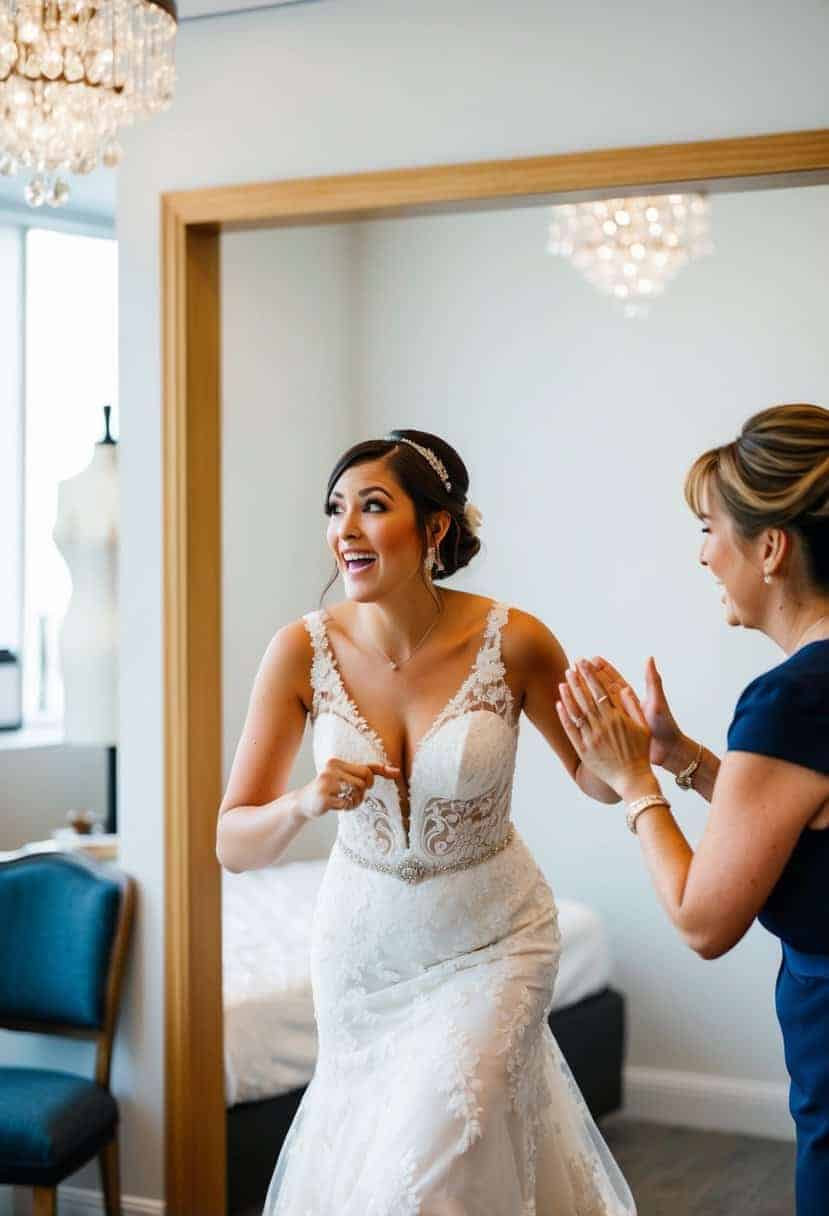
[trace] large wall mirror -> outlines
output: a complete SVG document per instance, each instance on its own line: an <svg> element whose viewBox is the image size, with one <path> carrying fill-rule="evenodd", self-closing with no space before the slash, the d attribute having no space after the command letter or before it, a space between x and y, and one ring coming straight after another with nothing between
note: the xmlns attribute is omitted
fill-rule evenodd
<svg viewBox="0 0 829 1216"><path fill-rule="evenodd" d="M533 163L530 188L518 165L495 167L461 187L462 170L352 178L345 184L309 182L171 196L165 202L165 311L168 466L168 1202L171 1212L255 1212L295 1104L313 1069L315 1042L307 956L314 899L337 823L331 814L303 832L277 866L239 875L219 874L212 849L216 804L232 760L257 664L277 627L317 607L332 572L322 505L327 476L338 455L352 443L404 426L444 435L471 469L471 496L483 512L482 553L451 585L510 602L542 618L571 656L605 653L639 685L646 656L655 654L686 730L721 750L733 701L751 677L776 661L768 642L753 633L727 639L717 587L698 562L699 525L682 501L683 473L699 451L733 436L749 413L782 400L829 402L822 305L829 264L829 133L687 147L672 148L662 169L646 150L569 160L563 184L557 159ZM757 929L713 967L683 948L657 905L622 817L581 797L532 726L523 725L513 815L558 897L588 911L573 936L592 939L566 979L572 1005L609 987L625 994L629 1015L625 1078L628 1110L668 1109L676 1076L719 1079L723 1126L735 1119L760 1134L785 1135L785 1074L770 992L778 947ZM705 804L689 795L675 807L692 844L704 824ZM313 771L307 737L296 766L296 784ZM691 240L691 256L668 278L674 256ZM620 201L646 196L671 200L641 206ZM619 257L615 246L641 222Z"/></svg>

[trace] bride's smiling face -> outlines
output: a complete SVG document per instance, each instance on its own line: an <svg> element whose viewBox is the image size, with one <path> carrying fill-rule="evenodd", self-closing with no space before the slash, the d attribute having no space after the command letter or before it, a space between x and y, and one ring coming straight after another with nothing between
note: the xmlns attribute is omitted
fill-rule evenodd
<svg viewBox="0 0 829 1216"><path fill-rule="evenodd" d="M421 577L423 558L423 542L413 501L400 485L386 461L377 460L352 466L345 470L332 489L326 508L329 517L327 540L343 576L345 591L349 599L364 602L376 600L406 582Z"/></svg>
<svg viewBox="0 0 829 1216"><path fill-rule="evenodd" d="M753 542L740 537L732 518L720 501L718 493L708 488L701 496L701 519L703 538L699 560L710 572L722 590L721 601L724 606L727 623L732 626L757 627L767 596L767 589L764 584L761 547L762 541Z"/></svg>

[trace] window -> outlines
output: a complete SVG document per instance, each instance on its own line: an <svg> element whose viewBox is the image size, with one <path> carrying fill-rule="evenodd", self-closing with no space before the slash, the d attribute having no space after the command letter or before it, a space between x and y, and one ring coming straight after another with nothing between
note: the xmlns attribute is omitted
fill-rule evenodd
<svg viewBox="0 0 829 1216"><path fill-rule="evenodd" d="M23 334L18 359L24 368L0 371L0 420L5 428L0 477L0 518L12 521L0 540L3 571L12 571L0 588L0 644L22 652L24 724L60 721L63 703L58 650L59 627L71 594L70 575L52 538L56 516L59 482L80 472L89 463L95 442L103 436L103 405L113 406L113 431L117 434L117 252L115 240L40 228L0 230L0 260L5 252L10 266L13 242L18 244L17 292L8 291L7 266L0 266L0 319L7 334ZM15 392L20 422L16 432L4 424L13 416ZM17 323L13 328L7 323L14 297L17 301ZM11 470L13 490L2 475ZM13 441L6 450L5 437L11 433Z"/></svg>
<svg viewBox="0 0 829 1216"><path fill-rule="evenodd" d="M22 637L23 529L23 491L22 487L23 433L21 402L23 335L22 257L23 239L20 229L0 228L0 332L3 336L0 363L0 573L0 649L7 649L19 654Z"/></svg>

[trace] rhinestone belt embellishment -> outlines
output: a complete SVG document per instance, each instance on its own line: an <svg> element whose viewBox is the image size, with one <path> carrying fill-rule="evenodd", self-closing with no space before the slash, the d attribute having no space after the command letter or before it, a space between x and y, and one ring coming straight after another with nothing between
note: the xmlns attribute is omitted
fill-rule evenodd
<svg viewBox="0 0 829 1216"><path fill-rule="evenodd" d="M394 876L411 885L443 873L469 869L495 856L510 844L514 835L514 826L510 824L505 837L498 843L490 846L473 858L457 862L437 863L430 865L415 858L408 858L404 861L396 864L391 864L372 861L359 855L341 841L337 842L340 849L351 861L365 868Z"/></svg>

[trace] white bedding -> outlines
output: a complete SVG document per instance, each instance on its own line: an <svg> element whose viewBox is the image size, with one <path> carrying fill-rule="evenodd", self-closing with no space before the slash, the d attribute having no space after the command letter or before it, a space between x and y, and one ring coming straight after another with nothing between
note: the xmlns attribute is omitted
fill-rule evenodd
<svg viewBox="0 0 829 1216"><path fill-rule="evenodd" d="M314 901L326 864L325 860L295 862L240 874L223 871L223 973L225 1092L227 1105L273 1097L309 1083L316 1055L316 1034L308 963ZM553 1008L564 1008L604 988L610 980L610 959L602 921L592 909L576 901L558 899L562 952Z"/></svg>

